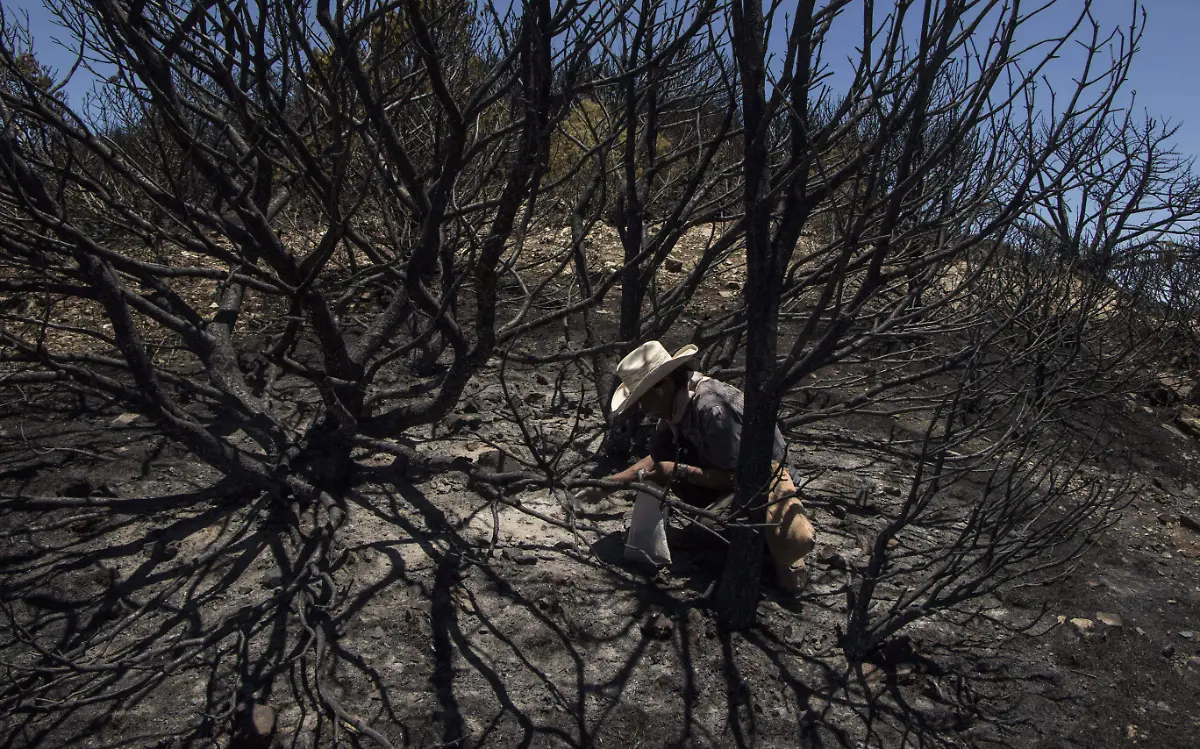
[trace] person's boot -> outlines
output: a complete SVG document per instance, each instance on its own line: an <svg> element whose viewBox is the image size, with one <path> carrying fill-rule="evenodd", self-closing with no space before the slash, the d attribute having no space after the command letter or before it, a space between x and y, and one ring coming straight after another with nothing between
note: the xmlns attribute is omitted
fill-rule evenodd
<svg viewBox="0 0 1200 749"><path fill-rule="evenodd" d="M776 567L776 585L782 590L792 595L799 595L806 588L809 578L809 573L805 559L801 559L793 563L787 568Z"/></svg>

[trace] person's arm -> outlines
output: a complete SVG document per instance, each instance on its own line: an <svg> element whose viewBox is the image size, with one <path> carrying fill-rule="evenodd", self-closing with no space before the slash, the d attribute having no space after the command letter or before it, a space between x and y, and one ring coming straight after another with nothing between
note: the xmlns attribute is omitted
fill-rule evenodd
<svg viewBox="0 0 1200 749"><path fill-rule="evenodd" d="M607 480L625 483L631 483L638 480L639 471L646 471L648 474L654 466L655 462L651 456L647 455L626 469L607 478Z"/></svg>
<svg viewBox="0 0 1200 749"><path fill-rule="evenodd" d="M676 481L682 481L700 487L724 492L731 491L735 488L735 476L733 471L711 468L704 468L683 464L676 464L672 471Z"/></svg>
<svg viewBox="0 0 1200 749"><path fill-rule="evenodd" d="M646 476L646 480L650 480L648 475L656 463L651 456L646 456L629 467L608 477L605 477L601 480L630 484L639 480L639 474ZM610 494L612 490L597 486L591 486L580 490L575 496L576 500L585 504L599 502Z"/></svg>
<svg viewBox="0 0 1200 749"><path fill-rule="evenodd" d="M645 470L645 479L664 486L669 481L687 483L695 486L724 492L733 490L735 484L733 471L716 468L706 468L668 461L652 462Z"/></svg>

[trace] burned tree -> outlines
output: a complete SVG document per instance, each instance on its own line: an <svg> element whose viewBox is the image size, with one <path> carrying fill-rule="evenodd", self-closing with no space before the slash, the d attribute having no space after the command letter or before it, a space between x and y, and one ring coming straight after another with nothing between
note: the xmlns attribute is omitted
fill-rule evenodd
<svg viewBox="0 0 1200 749"><path fill-rule="evenodd" d="M909 493L880 512L869 560L856 569L842 646L858 660L909 622L1010 582L1078 530L1102 531L1123 489L1086 483L1097 453L1067 421L1092 407L1086 393L1120 391L1134 360L1154 338L1139 305L1164 292L1195 309L1191 275L1148 273L1170 253L1194 255L1194 185L1162 150L1164 133L1112 117L1135 37L1105 36L1082 10L1076 28L1027 49L1017 39L1041 12L995 1L897 3L881 17L873 4L801 2L784 29L780 7L696 0L513 4L358 0L340 4L71 0L54 6L84 52L81 64L110 66L88 102L69 108L9 17L0 31L0 288L0 379L138 418L214 471L199 521L219 530L202 551L184 554L162 535L143 539L145 596L101 568L85 617L41 606L35 590L54 576L39 549L14 555L5 571L18 593L1 603L20 668L0 707L42 732L41 716L133 703L185 668L206 670L202 732L219 737L285 684L316 718L314 744L350 729L385 746L390 740L347 709L325 679L353 656L340 649L350 556L340 544L360 454L396 454L395 483L410 481L404 462L421 459L407 437L444 421L481 371L504 391L499 405L521 436L495 471L462 466L494 509L519 489L582 486L573 442L605 427L613 355L647 337L691 337L748 392L738 487L744 516L720 595L725 623L746 625L757 601L758 533L772 427L779 415L799 448L806 442L882 454L907 473ZM120 498L72 488L80 496L3 498L4 512L82 512L153 516L163 498ZM270 556L280 575L213 622L201 615L237 575L220 565L232 554ZM881 445L817 432L818 425L848 413L923 419L924 428ZM554 434L505 377L516 366L558 366L549 402L569 425ZM1032 84L1072 38L1085 42L1087 72L1048 109ZM696 316L695 294L744 249L748 270L736 309ZM831 87L825 46L835 23L867 30L846 87ZM602 228L616 236L617 262L604 267L590 245ZM1104 260L1074 269L1033 240ZM1073 191L1103 196L1102 211L1072 216ZM765 34L782 28L787 46L771 65ZM532 335L562 329L562 347L537 348ZM602 326L600 305L620 297L619 320Z"/></svg>
<svg viewBox="0 0 1200 749"><path fill-rule="evenodd" d="M355 446L441 419L497 346L497 284L509 242L528 222L547 168L550 135L570 100L574 77L607 22L570 3L471 8L461 3L224 3L192 5L102 2L56 6L89 60L101 60L115 71L78 111L63 107L46 77L28 65L13 18L5 18L0 60L6 83L0 94L0 247L6 292L26 295L30 304L4 311L0 332L7 383L48 381L87 400L115 403L152 421L162 433L220 472L243 499L230 506L232 526L203 558L213 559L261 521L277 529L284 543L270 546L286 578L280 588L180 642L129 627L149 608L195 590L206 561L189 560L170 587L111 622L95 618L86 638L23 674L3 698L5 713L66 711L102 700L135 700L176 669L207 653L224 686L210 692L209 731L269 693L280 670L299 662L323 711L354 724L320 682L336 641L334 569L343 554L337 541ZM51 613L5 605L10 626L31 634L30 647L56 625ZM402 366L421 347L443 351L433 376L413 379ZM275 641L270 622L295 612L284 642ZM179 618L159 609L164 632Z"/></svg>
<svg viewBox="0 0 1200 749"><path fill-rule="evenodd" d="M1105 160L1126 152L1106 134L1141 26L1135 11L1130 29L1110 33L1099 28L1084 2L1073 27L1031 46L1022 46L1020 30L1040 21L1044 9L996 2L898 3L882 12L872 4L801 2L787 29L787 48L778 69L768 67L765 31L781 22L755 2L733 5L731 15L746 133L743 158L748 281L745 302L747 408L738 481L741 505L750 519L761 518L761 491L768 483L771 433L781 401L814 374L837 363L871 362L880 350L890 351L868 385L835 410L843 413L888 399L899 403L917 382L943 374L999 365L977 357L978 346L1020 328L1014 318L986 314L973 301L988 272L1018 242L1020 227L1048 201L1064 200L1079 174L1105 171ZM757 587L758 533L741 529L722 583L721 615L730 625L745 626L753 621ZM844 23L863 30L848 86L839 91L830 86L824 46L832 27ZM1075 88L1040 97L1037 80L1064 45L1078 43L1085 50ZM1105 212L1096 236L1130 235L1130 227L1113 226L1120 211ZM1122 177L1111 206L1139 192ZM827 418L828 413L798 413L788 421L795 426ZM781 314L796 318L795 335L781 335ZM958 409L953 387L936 413ZM1030 357L1046 343L1036 336L1026 340ZM1063 286L1041 290L1052 301L1067 293ZM951 428L930 439L953 443ZM1167 212L1184 220L1190 213L1173 205Z"/></svg>

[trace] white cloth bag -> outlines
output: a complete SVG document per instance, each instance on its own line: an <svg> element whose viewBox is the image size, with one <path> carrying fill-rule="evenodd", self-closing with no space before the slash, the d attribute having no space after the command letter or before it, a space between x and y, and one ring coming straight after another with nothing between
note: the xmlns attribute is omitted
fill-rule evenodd
<svg viewBox="0 0 1200 749"><path fill-rule="evenodd" d="M651 563L657 565L666 565L672 562L665 529L667 520L668 507L652 495L645 492L638 492L635 501L623 556L629 560Z"/></svg>

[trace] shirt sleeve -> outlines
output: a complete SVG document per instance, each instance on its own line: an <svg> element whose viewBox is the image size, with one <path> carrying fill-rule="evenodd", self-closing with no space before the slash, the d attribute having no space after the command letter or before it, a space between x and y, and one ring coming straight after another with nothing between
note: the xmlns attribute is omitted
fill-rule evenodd
<svg viewBox="0 0 1200 749"><path fill-rule="evenodd" d="M698 426L702 436L701 454L711 467L731 471L736 470L739 457L743 418L740 403L732 402L725 398L713 399L698 411ZM773 436L772 459L783 463L787 454L787 445L777 424Z"/></svg>
<svg viewBox="0 0 1200 749"><path fill-rule="evenodd" d="M732 471L736 469L740 448L742 425L742 415L728 403L721 401L700 410L700 427L704 437L704 445L707 456L713 467L722 470Z"/></svg>

